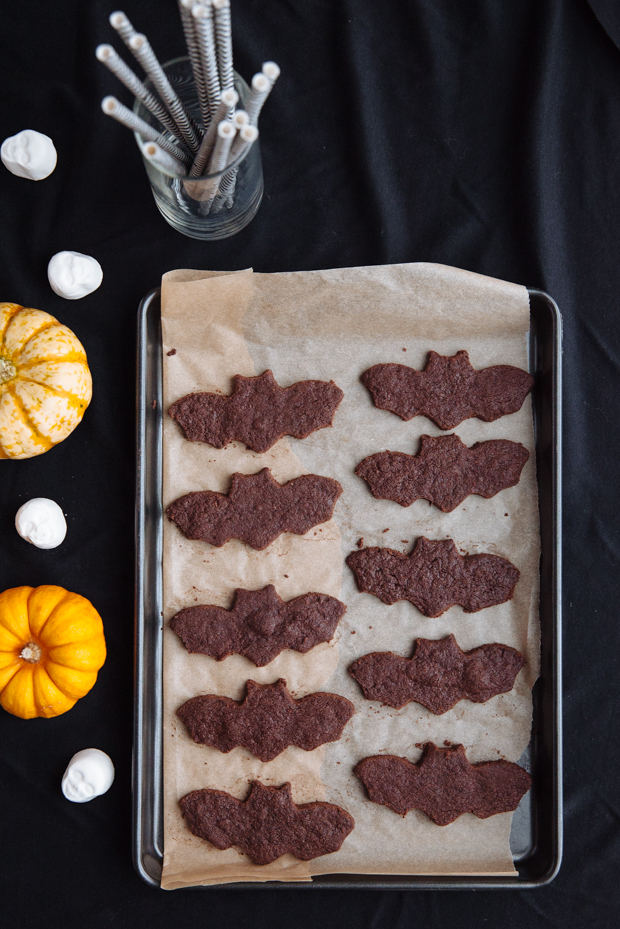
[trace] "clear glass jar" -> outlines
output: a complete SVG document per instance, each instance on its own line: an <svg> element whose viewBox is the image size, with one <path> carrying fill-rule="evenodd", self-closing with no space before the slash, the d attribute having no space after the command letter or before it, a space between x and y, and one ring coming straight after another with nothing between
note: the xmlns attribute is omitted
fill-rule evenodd
<svg viewBox="0 0 620 929"><path fill-rule="evenodd" d="M178 231L190 237L203 240L218 240L234 235L246 226L256 214L263 196L263 178L259 139L220 173L189 179L157 165L142 155L153 194L158 209L167 222ZM189 58L185 57L175 59L163 65L163 69L189 116L200 126L201 122L198 99ZM172 142L177 141L137 99L134 106L134 113ZM222 177L234 170L236 174L233 193L226 198L218 197L213 201L211 193ZM244 80L235 72L235 88L239 95L238 108L244 108L250 92ZM142 146L147 140L138 133L133 133L142 154ZM153 92L151 81L145 81L146 86Z"/></svg>

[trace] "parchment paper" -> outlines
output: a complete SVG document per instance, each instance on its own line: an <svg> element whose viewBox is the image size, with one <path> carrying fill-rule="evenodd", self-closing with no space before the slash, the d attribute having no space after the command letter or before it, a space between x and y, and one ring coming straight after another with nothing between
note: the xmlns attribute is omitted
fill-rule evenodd
<svg viewBox="0 0 620 929"><path fill-rule="evenodd" d="M469 419L454 430L467 445L495 437L520 441L532 452L518 485L488 500L473 495L449 515L421 500L408 508L375 499L353 469L367 455L387 449L416 454L420 434L443 434L422 416L405 423L392 414L376 409L358 376L373 363L395 361L422 368L430 348L448 355L466 347L475 369L502 362L527 368L528 295L525 288L439 265L407 265L279 274L172 272L163 277L164 407L192 390L230 391L233 374L259 374L270 366L282 387L304 378L332 379L346 392L331 429L322 429L303 441L285 439L261 456L236 443L222 450L186 441L175 423L164 413L164 506L189 490L228 490L232 472L254 473L267 465L281 482L311 471L338 479L344 490L331 521L300 537L286 533L261 553L233 540L219 549L203 542L190 542L166 519L164 534L164 614L166 623L180 608L199 602L231 607L235 587L260 588L272 582L285 601L311 590L338 596L349 607L334 640L303 655L288 650L261 670L240 655L218 662L201 655L188 655L177 637L166 627L164 641L164 888L245 880L306 880L319 873L515 874L508 843L512 813L481 820L469 813L443 829L415 810L404 818L369 802L351 768L370 753L393 753L417 761L423 741L464 743L470 762L503 758L516 762L530 741L532 686L538 674L538 581L539 535L531 405L529 397L520 412L489 424ZM267 867L254 866L240 850L219 851L190 834L180 814L178 799L192 789L211 786L245 798L250 780L257 778L269 785L291 780L295 803L326 799L349 810L357 824L340 851L305 864L287 855ZM307 753L292 747L266 765L240 748L226 754L192 742L174 713L185 700L199 693L218 693L240 700L248 678L268 683L284 676L295 697L320 689L340 693L355 703L356 713L340 741ZM452 537L461 551L499 553L515 563L522 573L513 601L471 615L454 606L438 619L424 618L408 601L389 606L359 591L343 559L363 536L364 545L382 545L409 553L420 534L433 539ZM416 637L441 638L452 631L463 650L494 640L513 646L527 657L513 691L479 705L464 701L439 718L414 702L399 711L366 700L346 669L355 658L370 651L387 650L410 656Z"/></svg>

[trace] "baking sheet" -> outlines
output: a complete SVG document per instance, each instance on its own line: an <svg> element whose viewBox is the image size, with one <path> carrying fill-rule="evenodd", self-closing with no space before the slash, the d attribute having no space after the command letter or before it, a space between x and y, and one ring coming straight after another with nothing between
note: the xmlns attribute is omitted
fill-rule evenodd
<svg viewBox="0 0 620 929"><path fill-rule="evenodd" d="M469 814L442 830L414 811L404 820L366 800L350 768L362 756L383 750L416 758L420 741L464 741L471 761L502 756L516 761L529 741L529 689L537 673L537 519L533 455L518 485L488 501L472 497L450 515L419 501L406 510L389 501L375 501L352 469L366 455L385 448L415 453L420 433L441 434L423 418L407 423L374 408L358 377L369 364L392 360L422 367L429 348L448 354L467 346L475 368L501 362L527 367L526 347L529 307L526 289L440 266L410 265L282 275L253 275L247 272L201 279L200 273L175 272L163 280L165 406L191 389L229 389L232 373L253 374L271 366L282 385L304 377L333 378L346 393L332 430L323 430L301 442L285 440L261 457L240 446L219 451L185 442L176 426L164 416L165 502L199 486L223 491L232 470L256 471L267 464L281 481L310 470L338 478L346 491L336 507L335 521L311 539L287 535L261 554L232 541L221 549L185 540L170 524L165 529L165 616L196 600L229 606L233 586L261 586L272 581L285 599L313 588L336 596L342 559L363 535L366 544L385 544L408 552L417 536L452 537L466 551L494 551L512 559L523 573L513 602L468 616L457 606L435 621L424 618L407 602L388 607L368 595L359 594L346 568L341 596L349 607L335 646L326 646L302 656L288 652L263 670L237 656L219 664L202 656L188 656L172 632L166 635L165 775L165 857L163 887L235 879L303 879L323 871L411 873L515 873L508 847L510 813L481 821ZM187 832L178 812L177 797L198 786L214 786L244 797L250 776L260 776L266 784L291 779L296 802L326 798L343 806L356 818L356 828L339 852L306 865L281 859L267 869L254 867L236 850L217 852ZM284 675L296 696L324 686L355 701L357 712L342 741L308 754L291 748L266 766L238 748L226 756L194 743L174 722L174 708L197 691L240 697L246 679L271 680ZM416 635L438 638L453 630L463 649L494 640L518 647L529 659L514 692L479 706L464 702L441 718L413 703L399 712L363 700L345 668L354 658L368 651L388 648L409 655ZM467 444L487 438L509 437L534 448L529 400L520 413L491 424L468 421L455 430Z"/></svg>

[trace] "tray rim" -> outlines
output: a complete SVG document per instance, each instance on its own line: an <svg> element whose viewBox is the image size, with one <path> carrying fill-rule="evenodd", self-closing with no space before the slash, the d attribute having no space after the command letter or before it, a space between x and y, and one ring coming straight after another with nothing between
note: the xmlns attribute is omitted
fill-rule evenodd
<svg viewBox="0 0 620 929"><path fill-rule="evenodd" d="M536 879L522 879L519 875L507 877L440 875L330 874L315 876L311 882L270 881L201 885L185 888L195 890L231 889L235 890L252 889L462 890L532 889L548 885L556 876L561 866L563 837L562 808L562 685L561 647L562 513L561 507L562 389L562 319L557 303L544 290L527 288L529 297L545 303L551 315L553 363L551 372L552 386L551 430L553 439L551 480L552 492L552 545L553 549L551 598L553 606L552 649L552 688L551 699L555 721L552 751L552 787L554 822L551 838L553 850L548 870ZM158 670L161 679L161 649L156 647L154 655L147 654L145 633L145 526L149 475L145 472L146 442L145 418L148 404L161 404L161 395L156 399L147 396L148 343L146 335L149 310L160 299L161 288L157 287L148 292L140 302L138 312L136 416L135 601L134 698L133 755L132 765L133 863L137 874L149 885L160 889L162 858L156 842L157 824L147 838L145 824L146 802L144 797L145 783L150 773L154 792L151 821L156 824L161 817L161 726L150 727L145 692L149 670ZM158 773L145 760L150 744L159 758ZM155 481L161 486L161 446L156 447ZM155 583L161 585L161 546L155 556L160 571ZM155 696L161 714L161 689L152 682Z"/></svg>

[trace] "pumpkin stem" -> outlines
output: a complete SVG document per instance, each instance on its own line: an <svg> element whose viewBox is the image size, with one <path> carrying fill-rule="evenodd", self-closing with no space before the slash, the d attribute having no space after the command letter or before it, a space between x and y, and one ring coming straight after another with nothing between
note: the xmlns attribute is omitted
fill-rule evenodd
<svg viewBox="0 0 620 929"><path fill-rule="evenodd" d="M7 382L15 377L17 373L17 369L11 360L0 355L0 385Z"/></svg>
<svg viewBox="0 0 620 929"><path fill-rule="evenodd" d="M32 641L25 645L19 656L29 663L35 664L39 661L42 655L42 648L36 643Z"/></svg>

